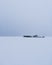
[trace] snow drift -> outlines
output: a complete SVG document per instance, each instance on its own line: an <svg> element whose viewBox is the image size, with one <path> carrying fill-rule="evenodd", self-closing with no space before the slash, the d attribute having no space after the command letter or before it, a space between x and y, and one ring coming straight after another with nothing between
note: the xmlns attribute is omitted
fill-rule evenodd
<svg viewBox="0 0 52 65"><path fill-rule="evenodd" d="M52 65L52 37L40 38L30 38L16 37L0 37L0 65Z"/></svg>

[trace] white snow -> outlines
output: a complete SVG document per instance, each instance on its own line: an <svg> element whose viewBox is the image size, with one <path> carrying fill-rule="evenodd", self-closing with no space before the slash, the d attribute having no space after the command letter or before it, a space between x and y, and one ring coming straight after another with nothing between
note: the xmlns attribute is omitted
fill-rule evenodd
<svg viewBox="0 0 52 65"><path fill-rule="evenodd" d="M52 37L40 38L30 38L16 37L0 37L0 65L52 65Z"/></svg>

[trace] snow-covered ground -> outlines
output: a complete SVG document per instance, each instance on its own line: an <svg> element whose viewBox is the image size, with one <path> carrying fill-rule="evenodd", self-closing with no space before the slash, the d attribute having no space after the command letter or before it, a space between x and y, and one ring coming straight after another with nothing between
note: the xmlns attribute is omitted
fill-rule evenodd
<svg viewBox="0 0 52 65"><path fill-rule="evenodd" d="M52 65L52 37L40 38L30 38L16 37L0 37L0 65Z"/></svg>

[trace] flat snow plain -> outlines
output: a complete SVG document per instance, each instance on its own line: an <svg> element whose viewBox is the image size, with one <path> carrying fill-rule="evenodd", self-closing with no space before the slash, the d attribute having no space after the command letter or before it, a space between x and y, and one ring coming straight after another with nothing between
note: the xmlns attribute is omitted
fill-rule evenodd
<svg viewBox="0 0 52 65"><path fill-rule="evenodd" d="M30 38L16 37L0 37L0 65L52 65L52 37L40 38Z"/></svg>

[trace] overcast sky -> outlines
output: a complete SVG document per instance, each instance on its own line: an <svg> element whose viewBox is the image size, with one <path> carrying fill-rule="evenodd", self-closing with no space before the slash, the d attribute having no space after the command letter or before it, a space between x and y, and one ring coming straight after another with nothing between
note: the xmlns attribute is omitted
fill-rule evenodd
<svg viewBox="0 0 52 65"><path fill-rule="evenodd" d="M44 35L48 36L52 36L52 0L0 0L0 33L1 37L3 35L17 35L30 34L34 35L35 34Z"/></svg>

